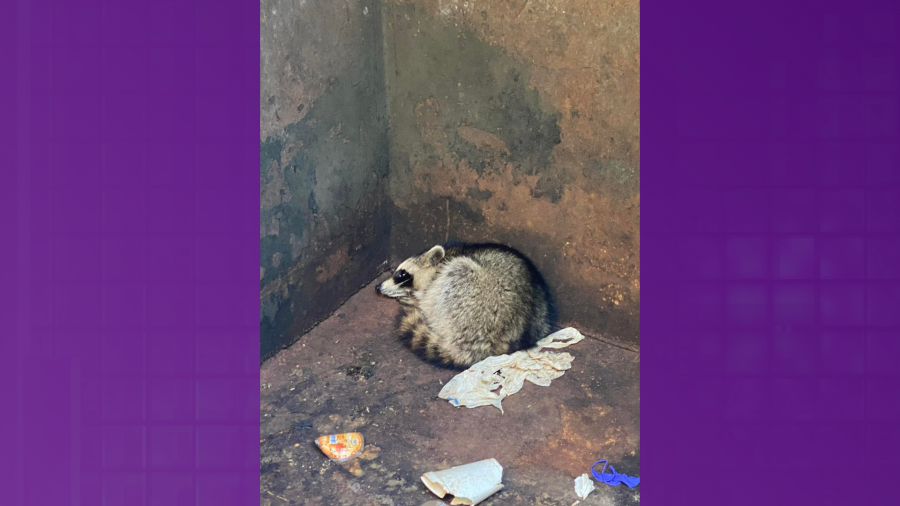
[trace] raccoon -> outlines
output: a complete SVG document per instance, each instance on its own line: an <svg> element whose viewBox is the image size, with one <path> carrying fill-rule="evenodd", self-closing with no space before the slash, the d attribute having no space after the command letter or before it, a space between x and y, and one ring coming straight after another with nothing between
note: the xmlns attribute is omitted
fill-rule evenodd
<svg viewBox="0 0 900 506"><path fill-rule="evenodd" d="M466 368L488 357L505 354L533 347L537 341L547 336L555 322L556 312L548 285L536 267L525 255L510 247L499 244L472 244L453 242L437 246L402 262L390 278L376 287L378 293L398 300L402 308L397 322L400 339L421 357L435 364L456 369Z"/></svg>

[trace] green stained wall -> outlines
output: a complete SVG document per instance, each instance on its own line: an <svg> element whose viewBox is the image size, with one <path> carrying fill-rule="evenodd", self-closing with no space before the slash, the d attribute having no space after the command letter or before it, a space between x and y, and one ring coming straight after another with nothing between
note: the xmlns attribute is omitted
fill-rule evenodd
<svg viewBox="0 0 900 506"><path fill-rule="evenodd" d="M323 0L262 0L260 4L261 48L260 147L261 355L264 359L293 341L339 306L349 296L383 270L389 251L388 159L380 9L378 1L354 0L339 2Z"/></svg>

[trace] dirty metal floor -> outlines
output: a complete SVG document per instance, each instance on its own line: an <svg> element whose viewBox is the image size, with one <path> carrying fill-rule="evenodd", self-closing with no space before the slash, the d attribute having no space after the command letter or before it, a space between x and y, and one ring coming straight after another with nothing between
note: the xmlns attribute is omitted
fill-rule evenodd
<svg viewBox="0 0 900 506"><path fill-rule="evenodd" d="M423 473L494 457L503 467L504 488L481 505L571 506L575 502L574 479L598 459L610 459L618 473L640 476L639 355L591 338L565 349L575 357L572 368L546 388L527 383L520 392L503 401L505 415L494 407L456 408L436 395L456 373L421 362L391 335L398 303L377 296L372 283L351 298L335 314L261 366L261 505L306 505L310 506L371 505L418 506L435 498L419 480ZM319 435L354 431L363 433L367 449L361 456L342 464L330 462L312 442ZM617 506L639 504L640 488L614 487L595 482L597 488L581 505Z"/></svg>

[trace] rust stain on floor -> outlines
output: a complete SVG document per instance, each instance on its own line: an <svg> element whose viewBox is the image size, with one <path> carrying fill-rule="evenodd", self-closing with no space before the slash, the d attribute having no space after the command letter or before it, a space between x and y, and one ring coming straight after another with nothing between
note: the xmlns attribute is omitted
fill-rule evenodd
<svg viewBox="0 0 900 506"><path fill-rule="evenodd" d="M597 455L616 461L623 457L627 450L636 446L637 441L629 441L629 431L618 424L616 419L605 418L615 411L607 406L591 406L578 410L574 410L565 406L560 406L560 429L549 436L547 440L535 445L517 461L517 464L536 466L548 465L574 476L582 474L594 462L598 460Z"/></svg>
<svg viewBox="0 0 900 506"><path fill-rule="evenodd" d="M639 355L590 338L565 350L575 356L573 368L546 388L527 384L520 392L504 400L505 415L493 407L455 408L436 395L455 373L424 364L392 337L393 317L398 309L396 302L378 297L372 284L355 295L331 317L263 365L260 372L261 414L261 505L377 505L416 506L435 498L419 480L423 473L492 457L503 464L505 489L481 504L569 506L576 500L572 481L598 459L611 458L619 472L639 476ZM341 464L329 461L312 442L319 435L356 430L364 435L367 447L362 456ZM597 489L582 505L639 504L639 490L597 484Z"/></svg>

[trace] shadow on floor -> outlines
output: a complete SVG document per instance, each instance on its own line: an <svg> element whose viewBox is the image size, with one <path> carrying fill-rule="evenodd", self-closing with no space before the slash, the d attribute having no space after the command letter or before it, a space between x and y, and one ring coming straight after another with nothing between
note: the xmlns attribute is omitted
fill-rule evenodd
<svg viewBox="0 0 900 506"><path fill-rule="evenodd" d="M494 457L504 468L504 490L485 501L483 505L571 506L575 502L574 479L598 459L610 459L618 472L640 477L639 355L589 338L565 350L575 357L572 368L546 388L530 384L503 402L505 415L492 406L458 409L436 395L456 373L421 362L391 334L398 303L376 296L373 283L352 297L337 312L294 344L262 365L261 375L261 505L374 505L417 506L435 498L419 480L423 473ZM340 465L327 459L312 442L319 435L351 431L363 433L367 449L361 456ZM596 482L597 489L580 505L638 505L640 488L612 487Z"/></svg>

